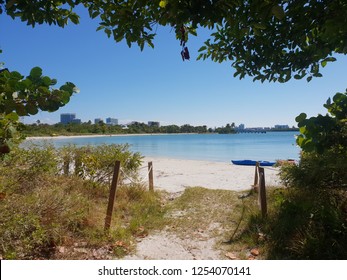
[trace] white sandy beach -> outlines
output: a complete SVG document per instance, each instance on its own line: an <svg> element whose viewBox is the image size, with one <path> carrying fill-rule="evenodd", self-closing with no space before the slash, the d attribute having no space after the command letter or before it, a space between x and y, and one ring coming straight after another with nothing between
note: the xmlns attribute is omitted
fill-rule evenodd
<svg viewBox="0 0 347 280"><path fill-rule="evenodd" d="M199 186L212 189L220 189L240 191L245 190L249 190L254 182L255 167L251 166L239 166L226 162L216 162L192 160L172 159L173 158L146 157L144 160L143 167L140 172L141 176L144 180L148 181L147 171L146 167L149 161L153 161L154 181L154 186L159 189L174 193L177 192L184 191L185 188L190 187ZM265 168L265 177L267 186L279 186L278 169L273 167L269 168Z"/></svg>
<svg viewBox="0 0 347 280"><path fill-rule="evenodd" d="M34 136L26 137L27 142L28 141L33 140L47 140L62 139L77 138L106 137L118 137L137 136L143 136L162 135L168 135L164 133L157 133L153 134L147 133L139 133L137 134L99 134L79 135L71 135L67 136L63 135L53 136ZM185 133L186 134L196 134L194 133ZM170 135L175 135L175 133L171 133ZM182 133L178 133L181 135L184 133Z"/></svg>
<svg viewBox="0 0 347 280"><path fill-rule="evenodd" d="M240 166L234 165L229 162L218 162L194 160L179 159L155 157L145 157L143 163L143 165L140 171L140 175L143 180L148 182L148 176L147 165L149 161L153 161L154 181L155 188L173 193L184 191L185 188L198 186L213 189L220 189L240 191L249 190L254 181L255 166ZM265 167L265 177L267 186L277 186L280 184L278 176L278 169L271 167ZM118 134L116 135L90 135L68 136L40 137L28 137L27 140L42 139L58 139L75 138L98 137L116 137L129 136L129 134ZM151 134L130 134L134 136L150 135Z"/></svg>

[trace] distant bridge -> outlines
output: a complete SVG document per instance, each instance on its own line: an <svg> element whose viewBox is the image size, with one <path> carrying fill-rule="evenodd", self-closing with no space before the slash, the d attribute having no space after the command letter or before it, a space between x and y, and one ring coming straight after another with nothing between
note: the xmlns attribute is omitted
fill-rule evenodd
<svg viewBox="0 0 347 280"><path fill-rule="evenodd" d="M266 133L266 130L260 129L245 129L241 130L236 130L236 133Z"/></svg>

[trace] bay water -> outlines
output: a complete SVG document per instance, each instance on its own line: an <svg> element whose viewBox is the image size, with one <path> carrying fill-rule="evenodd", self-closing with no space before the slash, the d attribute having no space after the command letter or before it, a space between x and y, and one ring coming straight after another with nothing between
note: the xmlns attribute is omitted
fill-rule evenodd
<svg viewBox="0 0 347 280"><path fill-rule="evenodd" d="M269 132L265 133L250 133L228 134L166 134L128 135L112 136L92 137L79 137L53 138L49 140L44 140L50 142L57 147L72 144L78 146L108 144L123 144L128 143L132 152L140 152L143 156L156 157L163 157L181 159L203 160L221 162L230 162L230 160L241 160L246 159L271 161L281 159L299 159L299 154L300 150L296 145L295 140L295 136L299 132ZM38 143L43 140L32 140L33 142Z"/></svg>

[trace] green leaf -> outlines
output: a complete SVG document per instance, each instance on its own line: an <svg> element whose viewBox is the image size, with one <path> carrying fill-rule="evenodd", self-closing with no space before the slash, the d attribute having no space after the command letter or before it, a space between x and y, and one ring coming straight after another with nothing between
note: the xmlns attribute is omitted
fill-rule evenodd
<svg viewBox="0 0 347 280"><path fill-rule="evenodd" d="M272 10L271 8L272 13L277 19L281 20L285 17L285 13L282 7L278 5L273 7L272 6Z"/></svg>
<svg viewBox="0 0 347 280"><path fill-rule="evenodd" d="M109 39L110 38L112 31L109 29L104 29L104 31L107 35Z"/></svg>
<svg viewBox="0 0 347 280"><path fill-rule="evenodd" d="M260 29L253 28L253 31L256 36L260 36L263 34L258 30Z"/></svg>
<svg viewBox="0 0 347 280"><path fill-rule="evenodd" d="M294 75L294 79L301 79L302 78L299 74L295 74L297 75Z"/></svg>
<svg viewBox="0 0 347 280"><path fill-rule="evenodd" d="M160 0L159 5L161 8L165 8L167 4L167 1L161 1Z"/></svg>
<svg viewBox="0 0 347 280"><path fill-rule="evenodd" d="M332 57L327 57L329 58L324 59L329 62L333 62L336 61L336 58Z"/></svg>
<svg viewBox="0 0 347 280"><path fill-rule="evenodd" d="M199 54L197 58L197 60L199 60L203 58L203 54Z"/></svg>
<svg viewBox="0 0 347 280"><path fill-rule="evenodd" d="M154 45L151 41L147 41L147 44L152 48L154 48Z"/></svg>
<svg viewBox="0 0 347 280"><path fill-rule="evenodd" d="M297 145L301 147L302 143L304 139L305 138L301 135L297 135L299 136L296 138L296 141Z"/></svg>
<svg viewBox="0 0 347 280"><path fill-rule="evenodd" d="M203 46L197 51L200 52L201 52L207 49L207 46Z"/></svg>
<svg viewBox="0 0 347 280"><path fill-rule="evenodd" d="M68 92L64 91L63 93L62 91L61 97L61 101L63 104L67 104L70 100L70 96L71 96Z"/></svg>
<svg viewBox="0 0 347 280"><path fill-rule="evenodd" d="M8 114L4 117L13 121L18 121L19 119L18 113L17 115L15 112L12 112Z"/></svg>
<svg viewBox="0 0 347 280"><path fill-rule="evenodd" d="M25 87L29 88L32 84L32 81L30 79L26 79L21 82L25 85Z"/></svg>
<svg viewBox="0 0 347 280"><path fill-rule="evenodd" d="M79 22L79 16L76 14L71 14L69 18L70 18L71 22L75 23L73 24L78 24Z"/></svg>
<svg viewBox="0 0 347 280"><path fill-rule="evenodd" d="M28 114L29 113L30 115L34 115L38 113L38 108L33 104L27 104L25 108Z"/></svg>
<svg viewBox="0 0 347 280"><path fill-rule="evenodd" d="M305 134L307 130L306 131L306 127L300 127L299 131L300 131L301 134Z"/></svg>
<svg viewBox="0 0 347 280"><path fill-rule="evenodd" d="M90 15L92 19L93 19L100 15L100 12L99 11L95 11L90 14Z"/></svg>
<svg viewBox="0 0 347 280"><path fill-rule="evenodd" d="M34 67L30 72L30 76L33 78L40 78L42 75L42 69L39 67Z"/></svg>
<svg viewBox="0 0 347 280"><path fill-rule="evenodd" d="M71 83L67 82L67 83L61 86L60 89L61 91L65 91L69 93L70 97L74 92L75 88L75 85Z"/></svg>
<svg viewBox="0 0 347 280"><path fill-rule="evenodd" d="M301 113L300 115L295 118L296 123L297 122L301 122L307 118L307 115L305 113Z"/></svg>
<svg viewBox="0 0 347 280"><path fill-rule="evenodd" d="M189 33L193 35L193 36L197 36L197 32L196 29L191 28L190 30L189 28Z"/></svg>
<svg viewBox="0 0 347 280"><path fill-rule="evenodd" d="M12 71L11 74L11 78L17 80L21 80L23 77L20 73L16 71Z"/></svg>
<svg viewBox="0 0 347 280"><path fill-rule="evenodd" d="M333 97L333 101L336 103L339 102L339 101L344 99L344 94L340 93L336 93Z"/></svg>
<svg viewBox="0 0 347 280"><path fill-rule="evenodd" d="M16 104L15 107L15 109L18 115L21 116L27 116L27 112L23 104Z"/></svg>
<svg viewBox="0 0 347 280"><path fill-rule="evenodd" d="M263 30L267 28L265 24L261 23L256 23L253 25L256 29L260 29Z"/></svg>
<svg viewBox="0 0 347 280"><path fill-rule="evenodd" d="M321 63L321 66L324 67L327 65L327 60L323 60Z"/></svg>
<svg viewBox="0 0 347 280"><path fill-rule="evenodd" d="M48 87L49 86L50 86L52 82L50 78L46 76L45 75L42 79L43 84Z"/></svg>

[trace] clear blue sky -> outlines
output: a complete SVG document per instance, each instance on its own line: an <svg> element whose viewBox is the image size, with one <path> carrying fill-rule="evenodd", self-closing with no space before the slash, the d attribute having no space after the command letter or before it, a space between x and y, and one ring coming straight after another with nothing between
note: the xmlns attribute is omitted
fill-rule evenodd
<svg viewBox="0 0 347 280"><path fill-rule="evenodd" d="M142 53L136 45L129 49L124 42L118 43L108 38L102 31L96 32L97 22L89 19L86 12L82 12L80 25L70 24L64 29L53 26L43 25L32 28L18 20L14 21L6 15L0 15L0 48L4 51L0 58L10 70L17 70L26 76L34 66L40 66L46 75L58 79L58 85L70 81L76 84L81 92L73 96L69 104L54 113L41 112L34 116L25 118L26 124L39 120L45 123L59 123L61 113L76 113L77 117L85 121L109 117L118 118L121 124L130 121L160 121L162 125L175 124L182 125L187 123L194 125L220 126L233 122L237 124L244 123L247 127L262 126L272 126L280 124L296 125L295 117L303 111L312 116L326 112L322 104L335 93L344 91L347 86L347 57L338 56L338 61L327 65L324 69L322 78L316 78L310 82L293 80L285 84L252 82L251 77L240 80L232 77L234 72L229 63L220 64L209 61L196 61L197 51L210 33L203 30L198 31L198 37L190 37L188 44L192 60L183 62L180 56L180 44L175 38L175 34L168 28L158 27L154 50L147 46Z"/></svg>

